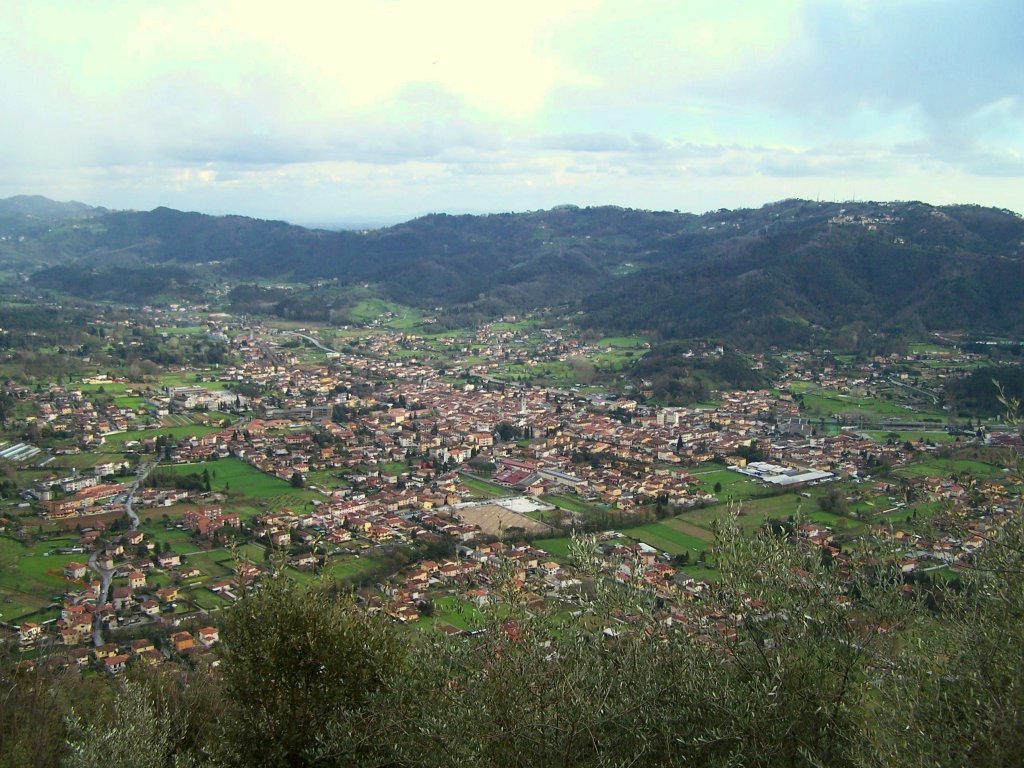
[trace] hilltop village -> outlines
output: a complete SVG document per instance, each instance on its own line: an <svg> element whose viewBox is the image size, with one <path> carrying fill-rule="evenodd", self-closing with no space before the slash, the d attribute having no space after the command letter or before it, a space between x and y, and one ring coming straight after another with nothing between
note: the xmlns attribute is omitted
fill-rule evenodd
<svg viewBox="0 0 1024 768"><path fill-rule="evenodd" d="M216 358L216 363L111 366L85 358L86 369L51 381L4 380L4 502L0 510L0 620L22 666L44 659L117 675L129 664L217 664L217 615L272 570L354 591L362 608L416 629L456 634L475 631L485 611L501 611L509 580L531 611L585 612L596 579L650 596L663 620L695 633L725 631L728 621L706 597L716 581L715 526L733 514L746 532L775 524L842 566L856 549L883 541L897 552L907 589L956 576L1009 513L1020 481L1001 464L1002 450L1020 446L1020 433L994 419L959 420L940 404L943 382L978 364L979 356L943 339L904 352L855 360L823 352L754 354L748 362L771 377L762 389L713 391L707 403L684 406L658 401L655 382L622 375L651 345L641 338L594 339L518 317L446 335L406 329L390 311L359 328L271 327L186 306L144 310L139 318L105 322L111 350L158 342ZM733 352L701 341L684 354L711 362ZM963 522L957 533L932 523L946 516Z"/></svg>

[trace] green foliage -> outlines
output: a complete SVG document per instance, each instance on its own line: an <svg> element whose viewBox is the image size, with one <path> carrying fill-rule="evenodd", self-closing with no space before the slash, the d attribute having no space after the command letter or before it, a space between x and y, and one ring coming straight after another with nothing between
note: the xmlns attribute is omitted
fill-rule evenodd
<svg viewBox="0 0 1024 768"><path fill-rule="evenodd" d="M733 350L727 350L720 354L703 354L705 345L676 341L657 345L632 367L631 374L634 378L650 380L655 396L673 402L683 403L704 402L711 398L712 389L756 389L767 386L768 379L763 372L753 369L750 361ZM702 354L694 356L695 349Z"/></svg>
<svg viewBox="0 0 1024 768"><path fill-rule="evenodd" d="M69 732L69 751L63 764L67 768L159 768L163 766L185 767L194 764L182 756L172 757L173 742L169 721L159 718L147 692L142 685L127 681L113 702L113 716L111 721L83 724L74 712L70 715Z"/></svg>
<svg viewBox="0 0 1024 768"><path fill-rule="evenodd" d="M491 577L490 588L498 604L482 609L485 631L457 639L433 633L405 634L319 587L303 588L278 572L225 611L219 680L198 672L180 679L157 672L106 688L103 682L83 697L73 680L39 675L2 681L15 708L0 708L0 750L7 765L56 765L67 742L66 765L153 765L376 766L509 768L543 766L701 765L708 766L1018 766L1024 744L1024 516L1018 508L1002 528L986 532L987 543L960 576L961 588L933 584L920 598L905 593L899 553L880 541L838 566L818 547L798 537L800 521L747 532L737 509L719 521L714 532L717 579L705 604L689 607L680 628L640 578L639 562L626 563L625 579L609 580L600 573L596 538L573 536L564 547L580 582L581 617L533 611L509 563ZM70 700L76 701L66 736L60 723ZM459 612L459 600L444 598L437 611ZM966 536L950 519L943 535Z"/></svg>
<svg viewBox="0 0 1024 768"><path fill-rule="evenodd" d="M230 608L222 625L222 691L228 706L223 714L225 762L245 766L297 766L318 764L324 751L330 753L337 764L361 755L378 743L377 731L366 722L369 701L393 684L395 671L401 662L402 650L391 627L357 610L348 600L339 600L320 588L302 588L279 572Z"/></svg>
<svg viewBox="0 0 1024 768"><path fill-rule="evenodd" d="M194 295L213 278L251 284L234 288L229 298L237 312L271 313L294 319L347 322L360 320L359 305L374 293L390 302L431 310L441 305L435 329L465 326L512 311L542 306L582 307L582 326L672 338L715 337L746 345L753 341L789 347L823 342L869 354L936 327L1005 333L1022 330L1020 241L1024 240L1024 221L1009 212L960 206L936 208L918 203L817 203L788 200L755 210L713 211L701 216L600 207L482 216L432 215L373 232L326 232L240 217L211 217L160 208L150 212L99 212L89 228L56 227L43 254L36 242L6 244L16 260L45 267L31 276L31 284L80 296L131 301L162 295ZM270 278L289 281L289 288L261 288L252 281Z"/></svg>
<svg viewBox="0 0 1024 768"><path fill-rule="evenodd" d="M968 376L952 380L946 384L946 396L955 406L959 416L992 416L1005 413L1005 404L999 400L999 394L993 386L993 380L998 381L1005 396L1019 398L1024 397L1024 365L991 367L987 366L975 369Z"/></svg>

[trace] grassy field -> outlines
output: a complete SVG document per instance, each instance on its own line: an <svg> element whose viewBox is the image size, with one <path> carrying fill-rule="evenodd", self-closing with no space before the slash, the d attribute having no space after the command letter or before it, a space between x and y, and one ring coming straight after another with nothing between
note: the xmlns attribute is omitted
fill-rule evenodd
<svg viewBox="0 0 1024 768"><path fill-rule="evenodd" d="M948 476L954 473L966 472L979 479L983 479L1002 473L1003 467L974 460L932 458L923 462L912 464L897 470L897 474L905 476Z"/></svg>
<svg viewBox="0 0 1024 768"><path fill-rule="evenodd" d="M411 470L406 462L385 462L377 465L377 469L383 474L393 476L399 476L407 473Z"/></svg>
<svg viewBox="0 0 1024 768"><path fill-rule="evenodd" d="M780 518L795 514L798 509L805 514L817 508L814 499L801 498L795 493L785 493L787 494L744 500L740 506L739 525L745 531L754 531L769 517ZM713 523L728 514L728 507L723 504L701 509L689 510L679 515L678 519L703 529L710 531Z"/></svg>
<svg viewBox="0 0 1024 768"><path fill-rule="evenodd" d="M509 495L509 490L499 485L460 473L460 483L468 488L473 494L487 498L495 498Z"/></svg>
<svg viewBox="0 0 1024 768"><path fill-rule="evenodd" d="M108 382L100 384L89 384L77 382L72 382L68 384L68 389L76 389L88 394L96 393L101 391L105 394L118 396L123 395L127 388L140 388L146 385L120 383Z"/></svg>
<svg viewBox="0 0 1024 768"><path fill-rule="evenodd" d="M208 611L213 610L218 610L230 604L230 602L211 591L205 587L198 587L190 590L186 593L188 598L201 608Z"/></svg>
<svg viewBox="0 0 1024 768"><path fill-rule="evenodd" d="M176 327L159 328L157 332L170 335L195 335L205 333L205 329L199 326L180 326Z"/></svg>
<svg viewBox="0 0 1024 768"><path fill-rule="evenodd" d="M373 569L378 563L374 558L351 555L332 559L323 570L323 577L331 581L347 581L357 578L362 574Z"/></svg>
<svg viewBox="0 0 1024 768"><path fill-rule="evenodd" d="M200 436L219 431L219 427L197 425L193 424L173 427L164 427L155 429L130 431L106 436L104 443L101 450L105 453L118 453L122 451L125 443L132 441L140 441L147 438L153 438L163 434L179 439L190 436Z"/></svg>
<svg viewBox="0 0 1024 768"><path fill-rule="evenodd" d="M689 551L692 556L704 549L709 548L709 541L705 538L699 538L682 530L678 527L666 522L658 522L621 530L627 536L673 555L677 555Z"/></svg>
<svg viewBox="0 0 1024 768"><path fill-rule="evenodd" d="M914 444L923 441L930 441L934 443L946 443L954 441L954 437L944 430L926 431L903 431L890 433L890 432L879 430L867 430L865 433L877 441L884 442L888 440L891 434L896 434L895 441L901 444L908 441Z"/></svg>
<svg viewBox="0 0 1024 768"><path fill-rule="evenodd" d="M319 471L312 471L307 474L307 488L317 487L326 491L350 487L350 485L337 470L321 470Z"/></svg>
<svg viewBox="0 0 1024 768"><path fill-rule="evenodd" d="M434 611L433 616L422 618L416 623L423 627L432 627L438 624L447 624L463 630L469 630L482 626L483 620L479 610L473 605L456 597L447 596L434 599Z"/></svg>
<svg viewBox="0 0 1024 768"><path fill-rule="evenodd" d="M173 526L169 529L157 517L140 525L139 530L151 537L160 548L169 543L173 550L179 552L190 547L190 532L184 529L179 529Z"/></svg>
<svg viewBox="0 0 1024 768"><path fill-rule="evenodd" d="M199 569L207 579L221 579L229 577L234 574L234 560L230 551L223 549L201 552L191 552L187 557L188 564ZM258 563L262 561L262 553L259 557Z"/></svg>
<svg viewBox="0 0 1024 768"><path fill-rule="evenodd" d="M714 493L718 499L723 501L729 499L740 500L752 498L766 493L768 489L762 484L740 473L726 469L720 464L710 463L701 466L691 474L699 481L701 489L709 493ZM715 493L714 486L721 483L721 491Z"/></svg>
<svg viewBox="0 0 1024 768"><path fill-rule="evenodd" d="M135 396L123 396L114 396L114 403L118 408L137 409L144 406L144 398Z"/></svg>
<svg viewBox="0 0 1024 768"><path fill-rule="evenodd" d="M292 488L288 482L263 472L236 458L227 458L222 460L189 464L169 465L162 468L184 475L209 471L212 489L216 491L226 491L231 495L240 494L244 497L258 502L257 506L278 512L285 507L296 509L305 507L311 500L323 498L316 491Z"/></svg>
<svg viewBox="0 0 1024 768"><path fill-rule="evenodd" d="M572 495L554 494L541 497L545 502L562 509L589 517L594 517L602 515L605 511Z"/></svg>
<svg viewBox="0 0 1024 768"><path fill-rule="evenodd" d="M600 351L595 354L589 355L589 359L600 370L604 372L625 370L645 354L648 343L645 339L638 337L605 337L595 345Z"/></svg>
<svg viewBox="0 0 1024 768"><path fill-rule="evenodd" d="M571 539L568 537L557 537L553 538L536 540L534 543L538 548L542 549L550 554L555 558L563 561L567 560L569 551L569 546Z"/></svg>
<svg viewBox="0 0 1024 768"><path fill-rule="evenodd" d="M54 540L27 547L11 539L0 537L0 621L17 621L31 615L37 621L43 617L32 615L50 604L54 600L58 600L70 583L63 575L63 566L72 561L85 562L88 556L84 554L58 555L48 553L55 547L74 545L73 539Z"/></svg>
<svg viewBox="0 0 1024 768"><path fill-rule="evenodd" d="M912 408L880 398L872 397L858 397L824 389L803 392L804 416L811 419L828 418L837 413L851 415L862 415L866 418L908 417L945 419L944 413L935 408Z"/></svg>
<svg viewBox="0 0 1024 768"><path fill-rule="evenodd" d="M109 457L104 457L95 453L82 453L78 454L68 454L57 456L54 461L46 465L46 470L57 472L63 469L90 469L102 461L108 461Z"/></svg>
<svg viewBox="0 0 1024 768"><path fill-rule="evenodd" d="M157 387L162 388L166 387L199 386L212 390L221 390L226 388L227 384L217 379L221 372L215 368L201 371L203 381L197 381L195 372L183 373L164 373L159 376Z"/></svg>

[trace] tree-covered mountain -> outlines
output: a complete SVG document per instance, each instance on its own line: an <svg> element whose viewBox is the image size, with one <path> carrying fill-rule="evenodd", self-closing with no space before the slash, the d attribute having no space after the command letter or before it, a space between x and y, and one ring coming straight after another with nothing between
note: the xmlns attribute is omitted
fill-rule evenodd
<svg viewBox="0 0 1024 768"><path fill-rule="evenodd" d="M430 215L381 230L334 232L236 216L215 217L160 208L147 212L113 212L72 204L47 204L33 197L0 201L0 267L35 286L85 297L135 301L192 294L217 280L234 286L259 280L330 284L302 310L327 317L345 286L367 286L379 296L410 305L459 313L492 314L553 305L575 313L582 325L625 332L652 331L664 338L711 336L733 341L798 345L820 340L850 347L876 332L919 334L928 329L962 329L977 333L1024 332L1024 220L1012 212L967 205L936 207L920 203L820 203L788 199L756 209L714 211L703 215L623 209L564 206L547 211L479 216Z"/></svg>

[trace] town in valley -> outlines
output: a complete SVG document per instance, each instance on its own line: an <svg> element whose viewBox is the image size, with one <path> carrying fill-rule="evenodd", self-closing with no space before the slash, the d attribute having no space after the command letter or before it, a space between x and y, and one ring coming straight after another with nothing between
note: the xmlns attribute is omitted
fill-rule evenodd
<svg viewBox="0 0 1024 768"><path fill-rule="evenodd" d="M471 635L509 615L509 580L522 607L533 615L589 621L594 632L622 632L631 616L590 616L596 584L641 594L659 621L694 634L726 632L731 621L710 597L717 579L715 528L730 517L749 535L775 525L839 565L866 549L884 546L912 592L954 580L1012 511L1021 483L1005 461L1022 438L999 410L980 411L950 394L954 385L1001 353L1020 354L1015 339L976 341L954 333L936 334L882 354L737 349L706 339L687 342L682 357L712 365L724 358L740 359L764 382L755 388L718 389L703 381L705 401L682 403L672 396L673 383L630 373L653 344L643 336L602 337L538 310L456 330L436 330L429 312L376 302L355 325L314 324L233 314L208 305L183 302L129 309L113 305L44 306L56 315L72 313L91 341L65 346L51 329L3 329L0 537L0 625L19 669L47 663L118 676L130 665L218 665L219 614L273 572L352 593L360 610L381 615L410 631Z"/></svg>

